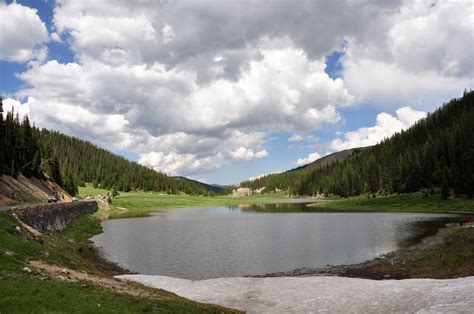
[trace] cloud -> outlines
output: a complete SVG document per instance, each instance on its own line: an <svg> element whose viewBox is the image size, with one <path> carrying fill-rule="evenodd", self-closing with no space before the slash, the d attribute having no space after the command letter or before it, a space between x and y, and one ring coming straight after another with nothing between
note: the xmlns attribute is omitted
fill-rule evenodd
<svg viewBox="0 0 474 314"><path fill-rule="evenodd" d="M34 97L44 110L52 110L51 115L43 114L38 125L52 125L70 134L83 137L89 133L89 125L77 123L67 116L58 117L56 106L60 104L64 109L79 114L93 114L107 121L111 117L121 117L125 125L120 136L121 142L114 143L113 147L128 148L143 157L154 151L154 159L142 157L139 161L155 168L175 174L199 172L220 167L224 162L206 163L216 154L230 160L239 161L265 157L268 153L261 147L265 133L276 131L308 131L316 129L325 123L333 123L340 119L336 109L337 103L348 103L352 100L340 79L333 80L324 72L325 64L320 60L310 61L304 51L288 46L274 48L271 42L265 41L261 49L262 59L250 63L248 67L236 81L219 79L207 84L199 84L196 73L175 68L168 69L162 64L147 65L143 64L106 64L84 56L79 62L63 64L53 60L33 66L19 76L27 85L17 95ZM105 135L98 135L94 142L107 142ZM185 166L183 160L192 161L195 166L191 167Z"/></svg>
<svg viewBox="0 0 474 314"><path fill-rule="evenodd" d="M255 152L251 149L248 149L244 147L240 147L231 153L232 157L236 160L250 160L255 158L259 159L268 156L268 152L266 150L262 150Z"/></svg>
<svg viewBox="0 0 474 314"><path fill-rule="evenodd" d="M13 112L18 113L19 117L22 118L30 114L30 104L36 101L34 100L36 99L29 97L31 98L28 98L27 102L23 104L19 101L11 98L4 99L2 100L3 108L5 114L8 112L15 111Z"/></svg>
<svg viewBox="0 0 474 314"><path fill-rule="evenodd" d="M400 131L406 129L412 125L417 121L425 117L427 113L414 110L410 107L406 106L398 109L396 112L397 118L387 113L381 113L377 115L376 124L371 127L364 127L357 130L348 132L344 134L344 139L334 139L329 145L329 149L332 151L338 151L351 148L362 147L374 145Z"/></svg>
<svg viewBox="0 0 474 314"><path fill-rule="evenodd" d="M472 43L474 42L474 7L470 2L452 1L406 1L398 10L386 17L385 21L373 30L372 36L363 39L354 37L348 38L345 55L342 59L344 81L350 93L356 96L359 101L366 101L385 106L398 106L402 103L416 103L426 106L458 95L462 90L473 86L474 64Z"/></svg>
<svg viewBox="0 0 474 314"><path fill-rule="evenodd" d="M299 166L303 165L308 164L322 157L316 152L313 153L311 153L305 158L298 159L295 163L295 164Z"/></svg>
<svg viewBox="0 0 474 314"><path fill-rule="evenodd" d="M252 177L251 177L246 180L250 181L254 181L263 177L270 175L282 173L285 171L274 171L269 173L259 175Z"/></svg>
<svg viewBox="0 0 474 314"><path fill-rule="evenodd" d="M226 58L226 78L239 76L234 71L239 72L242 65L259 58L258 54L248 53L263 37L274 39L279 38L292 38L296 45L306 51L312 59L320 59L329 51L339 48L345 37L367 32L367 21L377 21L383 16L384 10L395 8L399 1L390 1L364 5L360 5L353 1L299 1L297 6L290 1L252 1L248 0L219 2L201 1L161 1L157 0L135 1L118 0L86 1L61 0L55 10L54 22L59 32L69 32L72 36L72 46L75 51L107 61L103 52L118 47L125 51L127 56L125 62L152 64L158 62L173 66L183 65L196 67L195 61L210 63L218 53ZM167 40L168 29L172 29L172 41Z"/></svg>
<svg viewBox="0 0 474 314"><path fill-rule="evenodd" d="M0 1L0 60L19 62L25 62L30 60L37 59L41 61L45 59L47 55L47 49L43 44L48 41L48 32L45 25L37 14L37 10L22 5L15 2L8 4Z"/></svg>
<svg viewBox="0 0 474 314"><path fill-rule="evenodd" d="M69 134L86 138L112 149L131 150L140 156L140 162L155 169L175 174L194 174L214 170L229 162L239 162L267 156L265 144L274 132L292 132L289 141L316 141L316 137L299 135L313 133L326 124L340 121L338 107L366 101L396 108L403 102L419 109L430 100L435 103L472 85L472 22L472 6L443 2L437 3L387 1L359 3L352 1L299 1L297 5L289 1L245 1L224 2L192 1L63 0L55 2L51 41L64 40L74 54L74 62L64 64L52 59L44 63L33 63L18 77L26 84L15 96L32 97L36 100L29 107L37 125L58 129ZM325 56L336 50L344 51L342 78L333 79L326 74ZM29 49L38 53L49 36L40 20L44 33ZM341 147L350 140L339 139ZM22 29L21 38L30 36ZM403 120L402 112L395 120Z"/></svg>
<svg viewBox="0 0 474 314"><path fill-rule="evenodd" d="M50 37L51 41L61 43L62 41L62 40L59 34L55 32L54 32L50 34Z"/></svg>
<svg viewBox="0 0 474 314"><path fill-rule="evenodd" d="M5 112L13 110L18 113L21 118L27 115L36 126L54 129L59 129L68 134L73 135L80 134L82 138L89 140L105 148L120 149L124 149L128 145L123 145L130 138L126 131L128 123L123 116L118 114L106 115L92 112L84 108L56 101L50 101L44 102L30 96L24 104L15 99L9 98L3 100L3 107Z"/></svg>
<svg viewBox="0 0 474 314"><path fill-rule="evenodd" d="M198 158L191 154L177 154L173 152L166 154L162 152L149 152L140 156L138 162L143 165L148 166L158 171L162 171L167 174L172 175L184 175L200 173L215 169L216 165L222 165L224 161L222 155L208 156L204 158Z"/></svg>
<svg viewBox="0 0 474 314"><path fill-rule="evenodd" d="M301 135L297 134L293 134L292 136L288 138L288 141L291 142L299 142L304 140L304 137Z"/></svg>

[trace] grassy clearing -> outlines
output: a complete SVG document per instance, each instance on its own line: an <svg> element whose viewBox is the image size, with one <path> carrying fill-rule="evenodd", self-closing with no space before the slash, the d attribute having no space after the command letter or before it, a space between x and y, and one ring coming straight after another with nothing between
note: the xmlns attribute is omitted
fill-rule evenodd
<svg viewBox="0 0 474 314"><path fill-rule="evenodd" d="M419 255L402 263L398 263L394 266L397 271L408 273L408 277L445 278L472 276L474 273L474 227L458 229L450 235L448 237L445 243L424 251Z"/></svg>
<svg viewBox="0 0 474 314"><path fill-rule="evenodd" d="M83 216L76 219L63 231L44 234L43 244L34 241L25 230L18 231L15 219L3 211L0 215L0 313L23 313L65 312L98 313L174 312L222 312L224 308L200 304L183 299L168 293L162 292L162 296L155 298L138 297L120 293L110 289L106 289L88 281L70 282L56 281L33 269L31 273L23 271L23 267L29 267L29 260L41 260L64 267L81 271L85 271L89 274L101 274L101 270L96 267L90 260L97 256L97 252L91 245L88 238L92 235L102 231L97 219L87 216Z"/></svg>
<svg viewBox="0 0 474 314"><path fill-rule="evenodd" d="M364 196L352 197L344 199L338 199L331 202L327 202L309 205L316 210L332 210L355 211L377 211L381 212L385 211L389 212L394 211L421 212L431 212L438 213L457 212L474 213L474 199L451 198L444 201L439 195L433 195L426 197L420 192L399 195L379 196L375 198Z"/></svg>
<svg viewBox="0 0 474 314"><path fill-rule="evenodd" d="M43 313L47 312L70 313L138 313L142 312L157 313L220 313L219 309L176 298L176 300L157 300L131 296L124 294L114 293L102 288L97 287L86 282L80 283L63 283L46 279L40 280L34 275L26 275L17 274L13 275L0 277L0 285L2 293L0 300L0 311L7 313Z"/></svg>
<svg viewBox="0 0 474 314"><path fill-rule="evenodd" d="M109 207L108 218L124 218L145 216L163 209L175 208L192 207L225 206L242 204L273 203L288 199L288 197L283 193L268 194L251 196L250 197L234 198L226 196L215 196L211 197L207 196L171 195L156 192L151 194L144 193L131 195L122 195L118 198L114 199L112 203ZM102 214L99 211L98 215Z"/></svg>
<svg viewBox="0 0 474 314"><path fill-rule="evenodd" d="M163 192L120 192L119 196L113 200L111 205L105 206L99 206L99 210L94 216L100 219L140 217L146 216L164 209L190 207L226 206L244 204L271 203L279 202L287 200L288 196L284 192L250 196L248 197L234 198L227 196L195 196L183 194L179 195L170 195ZM91 183L86 183L86 187L79 187L79 196L83 197L88 196L106 195L109 191L104 189L94 188Z"/></svg>
<svg viewBox="0 0 474 314"><path fill-rule="evenodd" d="M434 245L427 244L427 248L418 247L403 249L392 258L375 260L361 265L362 266L346 267L343 271L336 272L340 275L352 277L358 277L374 279L384 279L388 278L395 279L420 278L442 278L440 279L465 277L474 275L474 225L470 224L461 228L457 226L452 226L448 229L444 229L441 235L437 234L438 239Z"/></svg>
<svg viewBox="0 0 474 314"><path fill-rule="evenodd" d="M94 188L92 184L93 183L86 183L84 187L79 186L78 188L80 197L95 196L101 195L103 196L108 195L106 194L110 192L110 190L98 188Z"/></svg>

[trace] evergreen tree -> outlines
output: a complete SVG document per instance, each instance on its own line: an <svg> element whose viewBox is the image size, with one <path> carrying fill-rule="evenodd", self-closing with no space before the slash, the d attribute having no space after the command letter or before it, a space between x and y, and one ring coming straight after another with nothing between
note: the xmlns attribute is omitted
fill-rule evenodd
<svg viewBox="0 0 474 314"><path fill-rule="evenodd" d="M66 166L64 171L64 175L62 179L62 186L66 192L72 196L76 196L78 192L78 188L73 174L68 166Z"/></svg>
<svg viewBox="0 0 474 314"><path fill-rule="evenodd" d="M278 188L287 190L293 195L313 195L319 193L347 196L363 194L384 193L401 193L414 192L424 188L432 191L435 187L442 188L444 197L449 197L450 191L454 190L456 195L474 197L474 142L471 137L474 132L474 91L465 91L462 98L453 99L405 131L398 133L376 145L365 149L355 149L339 158L330 159L325 156L326 162L317 161L311 164L279 174L265 176L255 180L243 182L241 186L250 187L254 189L265 187L265 191L273 191Z"/></svg>
<svg viewBox="0 0 474 314"><path fill-rule="evenodd" d="M4 133L4 125L3 108L3 104L1 96L0 99L0 175L3 173L5 165L5 146L6 148Z"/></svg>

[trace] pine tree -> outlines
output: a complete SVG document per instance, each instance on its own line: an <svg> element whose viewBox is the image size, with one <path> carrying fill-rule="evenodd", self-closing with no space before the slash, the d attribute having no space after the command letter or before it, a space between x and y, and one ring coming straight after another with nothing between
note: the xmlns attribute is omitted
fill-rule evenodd
<svg viewBox="0 0 474 314"><path fill-rule="evenodd" d="M62 186L62 179L60 171L60 167L58 159L56 155L52 154L48 161L48 176L59 185Z"/></svg>
<svg viewBox="0 0 474 314"><path fill-rule="evenodd" d="M4 127L3 108L3 104L1 96L0 99L0 177L4 171L5 163L5 146L6 148L4 133Z"/></svg>
<svg viewBox="0 0 474 314"><path fill-rule="evenodd" d="M61 181L62 181L62 186L66 192L72 196L73 196L77 195L78 191L78 189L74 176L72 172L68 166L66 166L64 171L64 175Z"/></svg>
<svg viewBox="0 0 474 314"><path fill-rule="evenodd" d="M39 150L37 150L34 155L31 165L30 170L32 175L36 177L41 178L42 174L41 171L41 159Z"/></svg>

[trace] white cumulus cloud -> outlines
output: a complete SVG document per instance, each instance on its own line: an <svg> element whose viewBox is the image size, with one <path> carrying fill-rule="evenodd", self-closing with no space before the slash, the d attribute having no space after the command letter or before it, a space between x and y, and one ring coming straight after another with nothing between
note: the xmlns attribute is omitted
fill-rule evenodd
<svg viewBox="0 0 474 314"><path fill-rule="evenodd" d="M474 37L474 6L468 1L405 1L402 6L391 15L386 16L383 22L373 28L372 35L364 39L352 37L348 39L346 53L342 61L344 81L350 93L356 96L359 101L365 100L380 105L398 106L402 103L419 103L425 106L431 106L435 103L458 95L463 89L473 87L474 69L473 47Z"/></svg>
<svg viewBox="0 0 474 314"><path fill-rule="evenodd" d="M244 147L239 147L239 148L233 151L232 150L231 156L236 160L250 160L256 158L258 159L261 158L268 156L268 152L265 150L261 150L256 152L255 153L253 149L249 149Z"/></svg>
<svg viewBox="0 0 474 314"><path fill-rule="evenodd" d="M276 132L291 132L290 142L316 142L320 127L341 121L338 108L363 101L393 108L409 103L416 109L431 110L425 104L435 105L472 85L473 6L458 1L386 1L359 3L355 1L300 1L296 4L290 1L194 1L62 0L55 2L50 36L36 11L14 2L8 5L1 2L0 58L12 61L44 60L48 54L44 43L62 40L74 54L74 62L62 63L56 60L33 62L17 77L25 83L15 96L36 99L28 105L30 114L36 124L85 138L111 149L132 151L139 156L140 163L171 174L190 175L211 171L229 163L267 156L266 143ZM330 143L336 148L380 140L370 132L384 135L411 123L402 110L396 117L382 115L375 125L383 130L356 131ZM343 49L341 78L333 79L326 72L325 55ZM308 162L315 155L300 159Z"/></svg>
<svg viewBox="0 0 474 314"><path fill-rule="evenodd" d="M41 61L45 59L47 54L47 50L43 43L48 42L48 32L45 25L38 15L36 10L22 5L15 2L8 4L0 1L0 60L19 62L25 62L30 60L37 59Z"/></svg>
<svg viewBox="0 0 474 314"><path fill-rule="evenodd" d="M319 154L317 152L311 153L307 156L307 157L299 159L294 163L299 166L307 164L317 160L317 159L321 158L320 154Z"/></svg>
<svg viewBox="0 0 474 314"><path fill-rule="evenodd" d="M361 128L357 130L348 132L344 134L344 139L339 138L332 141L329 145L329 149L332 151L338 151L351 148L362 147L374 145L400 131L406 129L412 125L417 121L425 117L427 113L414 110L410 107L406 106L396 110L396 117L386 113L381 113L377 115L375 126Z"/></svg>

